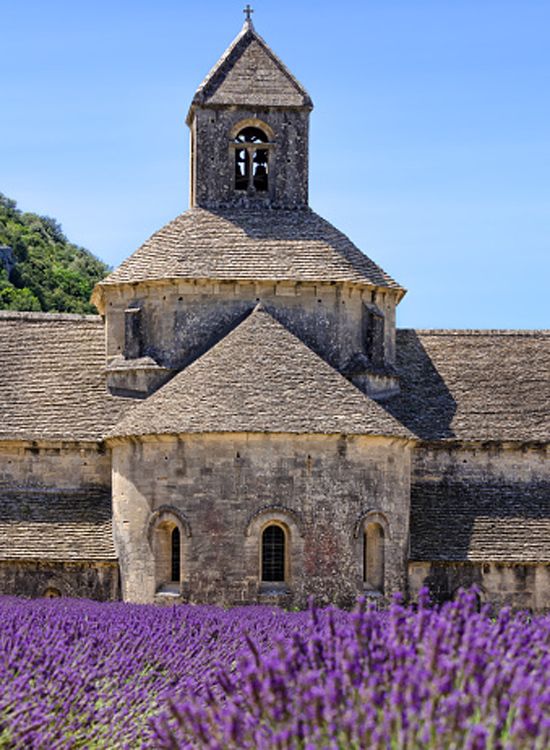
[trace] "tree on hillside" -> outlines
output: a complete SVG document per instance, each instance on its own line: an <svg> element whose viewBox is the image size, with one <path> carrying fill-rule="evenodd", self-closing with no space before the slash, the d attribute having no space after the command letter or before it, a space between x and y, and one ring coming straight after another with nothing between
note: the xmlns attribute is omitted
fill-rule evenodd
<svg viewBox="0 0 550 750"><path fill-rule="evenodd" d="M0 193L0 249L4 249L0 256L0 309L9 310L54 311L77 313L91 313L96 311L89 301L93 286L109 272L109 267L88 251L69 242L63 232L60 223L54 218L20 211L15 201Z"/></svg>

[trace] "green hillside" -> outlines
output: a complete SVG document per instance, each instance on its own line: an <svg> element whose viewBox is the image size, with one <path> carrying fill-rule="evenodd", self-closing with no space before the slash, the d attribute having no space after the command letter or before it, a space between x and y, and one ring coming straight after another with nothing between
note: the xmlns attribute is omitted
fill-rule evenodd
<svg viewBox="0 0 550 750"><path fill-rule="evenodd" d="M52 218L19 211L15 202L0 193L0 310L39 311L55 311L77 313L91 313L96 312L89 300L93 286L108 273L109 267L88 251L69 242L63 233L60 224Z"/></svg>

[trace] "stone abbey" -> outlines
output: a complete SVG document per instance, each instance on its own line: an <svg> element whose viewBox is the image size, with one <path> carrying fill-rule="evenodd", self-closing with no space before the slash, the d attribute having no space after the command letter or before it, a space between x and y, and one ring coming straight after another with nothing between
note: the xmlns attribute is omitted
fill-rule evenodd
<svg viewBox="0 0 550 750"><path fill-rule="evenodd" d="M313 104L308 94L257 33L248 17L243 29L194 94L187 120L191 135L191 208L152 236L93 290L98 316L0 312L0 594L57 595L146 602L274 603L303 606L309 596L347 606L363 594L382 599L399 590L412 599L425 584L439 601L452 597L460 586L478 585L482 599L537 610L550 607L550 478L549 463L550 331L408 330L396 328L396 309L406 290L308 205L308 126Z"/></svg>

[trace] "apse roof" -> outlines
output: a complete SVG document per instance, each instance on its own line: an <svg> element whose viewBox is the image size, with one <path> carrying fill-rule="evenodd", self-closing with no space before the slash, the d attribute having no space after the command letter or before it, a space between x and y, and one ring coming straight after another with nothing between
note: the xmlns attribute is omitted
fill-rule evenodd
<svg viewBox="0 0 550 750"><path fill-rule="evenodd" d="M211 432L309 433L379 435L409 437L410 433L379 405L360 391L292 334L259 305L251 314L224 338L145 401L138 404L106 435L112 437Z"/></svg>

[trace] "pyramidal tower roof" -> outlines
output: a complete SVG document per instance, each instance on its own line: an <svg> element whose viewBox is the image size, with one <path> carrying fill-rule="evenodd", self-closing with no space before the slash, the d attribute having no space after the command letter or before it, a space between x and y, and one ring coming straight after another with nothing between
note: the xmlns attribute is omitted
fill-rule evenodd
<svg viewBox="0 0 550 750"><path fill-rule="evenodd" d="M188 123L192 119L193 111L196 106L237 106L241 105L275 107L291 107L312 109L313 103L307 92L256 31L250 18L246 18L241 31L203 81L195 93L188 115Z"/></svg>

